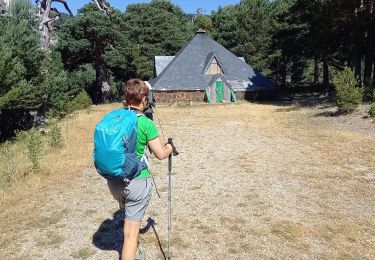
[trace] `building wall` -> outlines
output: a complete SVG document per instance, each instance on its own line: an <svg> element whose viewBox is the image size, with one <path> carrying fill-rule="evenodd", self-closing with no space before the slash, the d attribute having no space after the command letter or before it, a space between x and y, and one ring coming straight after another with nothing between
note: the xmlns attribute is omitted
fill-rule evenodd
<svg viewBox="0 0 375 260"><path fill-rule="evenodd" d="M205 91L160 91L154 90L153 92L156 102L164 103L164 102L168 103L172 103L176 101L190 101L203 102L205 98ZM259 93L253 92L237 91L235 92L237 100L246 100L250 101L252 100L256 100ZM216 90L215 92L215 101L216 99Z"/></svg>
<svg viewBox="0 0 375 260"><path fill-rule="evenodd" d="M237 100L245 100L245 92L241 91L237 91L235 92Z"/></svg>
<svg viewBox="0 0 375 260"><path fill-rule="evenodd" d="M224 100L228 102L231 102L231 89L227 86L225 82L224 83Z"/></svg>
<svg viewBox="0 0 375 260"><path fill-rule="evenodd" d="M216 58L213 58L206 74L211 75L221 74L222 72L221 68Z"/></svg>
<svg viewBox="0 0 375 260"><path fill-rule="evenodd" d="M161 102L161 103L165 102L170 103L177 101L190 101L190 100L198 102L203 102L205 98L205 91L160 91L154 90L153 92L156 102ZM256 99L256 93L252 92L238 91L236 92L235 92L237 100L252 100ZM214 91L214 100L214 104L216 100L216 92L215 88L211 88L209 89Z"/></svg>
<svg viewBox="0 0 375 260"><path fill-rule="evenodd" d="M154 90L153 92L156 102L161 102L161 103L165 102L186 101L192 101L203 102L205 93L204 91L160 91Z"/></svg>
<svg viewBox="0 0 375 260"><path fill-rule="evenodd" d="M208 92L210 96L211 103L216 103L216 94L217 96L216 89L216 82L221 81L219 78L218 80L212 84L212 85L208 87ZM223 101L230 102L231 102L231 92L229 88L225 82L223 82L223 90L224 94Z"/></svg>
<svg viewBox="0 0 375 260"><path fill-rule="evenodd" d="M211 103L216 103L216 97L217 99L216 94L217 96L216 89L216 83L215 83L208 88L208 92L209 98Z"/></svg>

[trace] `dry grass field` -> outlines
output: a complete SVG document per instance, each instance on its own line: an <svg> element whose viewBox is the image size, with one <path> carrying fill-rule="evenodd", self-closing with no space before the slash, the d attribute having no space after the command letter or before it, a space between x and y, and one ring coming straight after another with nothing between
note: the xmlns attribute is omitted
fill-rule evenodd
<svg viewBox="0 0 375 260"><path fill-rule="evenodd" d="M375 259L375 124L365 117L363 109L349 116L328 117L331 107L241 103L222 105L199 105L191 107L162 106L157 109L155 123L160 124L166 137L173 137L180 152L178 157L173 158L173 210L172 255L174 259ZM103 114L119 105L94 106L90 113L83 112L61 122L64 139L64 147L50 152L43 157L41 168L44 174L30 174L20 182L15 183L10 191L3 193L0 208L0 259L118 259L121 242L121 220L117 205L108 192L105 181L94 170L91 161L93 127ZM161 198L156 197L155 189L145 218L154 220L156 224L141 235L140 246L146 250L147 259L164 259L162 250L166 251L167 235L167 161L152 160L152 168Z"/></svg>

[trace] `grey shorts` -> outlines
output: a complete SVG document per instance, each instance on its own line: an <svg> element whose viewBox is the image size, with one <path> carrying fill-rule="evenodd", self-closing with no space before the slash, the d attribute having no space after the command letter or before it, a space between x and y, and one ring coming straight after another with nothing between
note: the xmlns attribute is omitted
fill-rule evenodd
<svg viewBox="0 0 375 260"><path fill-rule="evenodd" d="M120 209L125 209L125 219L136 221L141 221L143 218L151 197L152 182L150 178L140 178L138 179L133 179L127 187L124 182L107 181L109 189L114 198L119 202Z"/></svg>

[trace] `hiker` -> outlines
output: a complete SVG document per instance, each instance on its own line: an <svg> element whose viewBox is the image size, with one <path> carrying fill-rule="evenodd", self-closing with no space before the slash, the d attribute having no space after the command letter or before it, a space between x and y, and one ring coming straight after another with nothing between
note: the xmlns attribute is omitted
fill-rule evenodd
<svg viewBox="0 0 375 260"><path fill-rule="evenodd" d="M129 184L122 182L110 180L107 181L109 189L113 196L119 203L120 209L125 210L124 235L124 243L122 251L122 260L134 260L137 250L140 225L151 197L152 182L149 170L147 168L142 170L139 176L131 180ZM159 138L157 128L153 121L143 114L144 109L148 106L148 93L149 89L143 80L137 79L131 79L126 84L124 88L124 94L125 108L134 110L137 114L138 118L137 127L137 132L136 155L140 158L144 156L146 146L148 146L157 159L162 160L168 157L172 152L172 144L163 145Z"/></svg>
<svg viewBox="0 0 375 260"><path fill-rule="evenodd" d="M152 120L153 120L153 107L155 107L155 102L156 104L155 98L154 98L151 85L148 81L144 81L149 90L148 93L147 97L148 101L148 105L147 106L143 112L146 116Z"/></svg>

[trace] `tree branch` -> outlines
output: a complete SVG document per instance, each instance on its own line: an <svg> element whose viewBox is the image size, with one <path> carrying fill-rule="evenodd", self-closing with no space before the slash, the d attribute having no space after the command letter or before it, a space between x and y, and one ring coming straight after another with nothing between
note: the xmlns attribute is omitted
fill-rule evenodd
<svg viewBox="0 0 375 260"><path fill-rule="evenodd" d="M65 0L52 0L52 2L58 2L63 4L65 8L68 12L70 16L73 16L73 14L71 10Z"/></svg>
<svg viewBox="0 0 375 260"><path fill-rule="evenodd" d="M107 15L110 17L111 17L111 12L109 8L108 8L103 0L90 0L96 3L97 7Z"/></svg>
<svg viewBox="0 0 375 260"><path fill-rule="evenodd" d="M57 8L51 8L51 11L55 11L59 17L60 15L61 17L61 14L58 10Z"/></svg>

